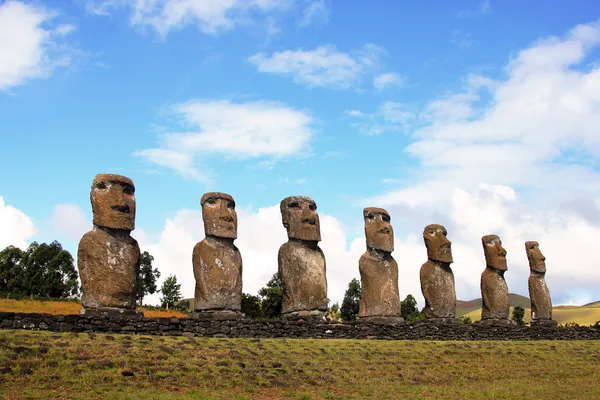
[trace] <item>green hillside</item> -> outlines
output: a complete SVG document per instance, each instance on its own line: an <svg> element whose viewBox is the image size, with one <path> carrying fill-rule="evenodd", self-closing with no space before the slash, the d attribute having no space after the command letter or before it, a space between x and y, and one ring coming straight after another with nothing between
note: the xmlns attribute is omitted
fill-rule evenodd
<svg viewBox="0 0 600 400"><path fill-rule="evenodd" d="M469 300L470 301L457 300L456 316L460 317L472 313L478 310L480 311L482 307L482 299L480 298ZM520 306L524 308L530 308L530 298L514 293L510 293L509 298L510 306L513 307Z"/></svg>

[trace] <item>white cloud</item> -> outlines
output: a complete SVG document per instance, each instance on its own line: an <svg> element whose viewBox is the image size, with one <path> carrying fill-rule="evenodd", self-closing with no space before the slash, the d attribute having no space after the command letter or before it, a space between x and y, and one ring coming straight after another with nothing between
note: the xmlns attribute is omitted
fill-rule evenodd
<svg viewBox="0 0 600 400"><path fill-rule="evenodd" d="M483 0L476 9L468 9L462 10L457 13L457 18L467 18L481 16L491 13L492 8L489 0Z"/></svg>
<svg viewBox="0 0 600 400"><path fill-rule="evenodd" d="M382 73L374 78L373 83L374 88L380 91L387 88L395 87L399 87L403 86L406 82L406 78L403 77L395 73Z"/></svg>
<svg viewBox="0 0 600 400"><path fill-rule="evenodd" d="M0 195L0 251L10 245L20 248L24 250L28 245L29 239L34 235L36 230L33 222L27 215L18 209L6 204L3 197Z"/></svg>
<svg viewBox="0 0 600 400"><path fill-rule="evenodd" d="M415 116L418 126L412 133L412 143L404 150L419 161L417 174L402 180L416 182L364 201L389 208L391 215L404 215L402 228L408 236L399 238L402 243L411 237L407 232L420 232L428 223L441 223L447 226L453 244L455 259L454 267L459 298L479 297L479 276L484 264L481 236L492 233L500 235L508 252L509 271L506 275L510 291L527 294L528 266L524 248L524 241L537 240L548 259L547 280L555 303L583 303L598 299L600 253L595 252L591 239L600 233L600 175L598 170L600 153L600 67L589 56L593 47L600 43L600 23L576 26L563 37L544 39L519 52L507 65L505 79L493 80L484 76L468 76L461 91L447 94L426 104ZM382 112L372 124L382 124L385 120ZM400 129L405 125L391 123Z"/></svg>
<svg viewBox="0 0 600 400"><path fill-rule="evenodd" d="M66 235L70 239L74 241L79 241L84 234L92 228L92 222L87 219L86 215L78 204L57 204L50 219L53 229L58 233Z"/></svg>
<svg viewBox="0 0 600 400"><path fill-rule="evenodd" d="M380 63L381 57L386 54L385 49L374 44L368 44L350 54L338 50L332 45L326 45L320 46L313 50L286 50L269 55L265 53L258 53L248 58L248 61L257 66L258 71L268 73L289 76L293 77L294 82L312 87L330 87L338 89L347 89L357 84L362 76L377 69Z"/></svg>
<svg viewBox="0 0 600 400"><path fill-rule="evenodd" d="M132 26L141 27L150 27L163 37L171 31L181 29L189 25L195 25L200 32L211 35L218 35L232 30L239 26L262 22L269 30L276 29L273 25L273 17L294 7L294 3L290 0L85 0L84 3L88 12L93 14L106 16L118 9L128 9L131 13L130 22Z"/></svg>
<svg viewBox="0 0 600 400"><path fill-rule="evenodd" d="M351 126L356 127L361 132L370 135L377 135L382 133L391 131L396 132L406 132L416 126L418 112L415 107L405 104L397 102L387 101L378 106L376 111L369 113L356 110L351 110L344 112L345 116L352 118L355 122L351 122Z"/></svg>
<svg viewBox="0 0 600 400"><path fill-rule="evenodd" d="M201 181L208 181L207 174L199 171L195 165L195 157L200 154L214 154L237 159L264 157L275 159L296 154L306 149L313 135L311 127L313 120L307 113L293 109L282 104L270 102L259 102L233 103L227 100L189 100L191 101L174 105L172 109L174 116L180 120L183 133L169 133L161 135L161 147L136 151L134 155L141 157L157 165L170 168L185 177Z"/></svg>
<svg viewBox="0 0 600 400"><path fill-rule="evenodd" d="M56 68L68 66L71 60L67 46L60 41L76 28L66 24L58 25L51 23L57 16L57 12L35 5L11 0L0 4L0 90L5 90L15 87L35 78L44 78L49 76Z"/></svg>
<svg viewBox="0 0 600 400"><path fill-rule="evenodd" d="M305 27L315 23L318 24L325 24L329 21L330 11L325 2L325 0L317 0L311 2L304 8L301 19L298 24L301 27Z"/></svg>

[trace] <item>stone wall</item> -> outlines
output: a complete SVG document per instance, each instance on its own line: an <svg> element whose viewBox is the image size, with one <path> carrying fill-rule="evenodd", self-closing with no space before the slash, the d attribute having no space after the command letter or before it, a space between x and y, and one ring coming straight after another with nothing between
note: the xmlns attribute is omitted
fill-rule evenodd
<svg viewBox="0 0 600 400"><path fill-rule="evenodd" d="M118 316L51 315L47 314L15 313L0 312L0 328L8 329L46 330L64 332L95 332L181 336L263 338L335 338L358 339L415 340L600 340L600 329L587 327L554 328L541 326L537 328L512 326L500 327L481 326L476 324L438 325L422 322L416 322L397 325L383 325L360 322L333 323L297 322L277 320L255 321L257 320L201 321L192 319L164 318L135 318Z"/></svg>

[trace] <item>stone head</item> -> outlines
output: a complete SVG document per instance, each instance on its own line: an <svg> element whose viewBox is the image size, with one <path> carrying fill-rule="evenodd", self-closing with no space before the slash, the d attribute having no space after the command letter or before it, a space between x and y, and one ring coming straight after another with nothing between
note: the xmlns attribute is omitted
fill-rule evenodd
<svg viewBox="0 0 600 400"><path fill-rule="evenodd" d="M280 207L283 226L287 229L288 237L290 238L309 241L321 241L319 215L318 217L316 203L311 198L303 196L291 196L281 200Z"/></svg>
<svg viewBox="0 0 600 400"><path fill-rule="evenodd" d="M545 257L542 253L539 247L539 243L536 241L526 241L525 245L527 256L531 270L537 272L544 273L546 272Z"/></svg>
<svg viewBox="0 0 600 400"><path fill-rule="evenodd" d="M135 229L135 217L136 211L135 188L132 180L124 176L113 174L99 174L94 177L91 189L90 197L93 213L93 222L95 225L107 228L127 230L131 231Z"/></svg>
<svg viewBox="0 0 600 400"><path fill-rule="evenodd" d="M204 224L205 234L218 237L236 239L237 237L237 214L235 210L235 203L232 197L228 194L217 192L208 192L203 195L201 199L202 212Z"/></svg>
<svg viewBox="0 0 600 400"><path fill-rule="evenodd" d="M391 218L389 214L385 209L372 207L368 207L363 210L363 214L365 223L365 234L367 247L391 253L394 249L394 238L393 229L390 223Z"/></svg>
<svg viewBox="0 0 600 400"><path fill-rule="evenodd" d="M508 269L507 266L506 256L507 254L506 250L502 247L502 243L500 239L497 235L487 235L482 237L482 242L487 266L500 270L505 271Z"/></svg>
<svg viewBox="0 0 600 400"><path fill-rule="evenodd" d="M428 259L445 263L452 263L453 261L451 246L451 242L447 238L447 231L444 226L437 224L430 224L424 228L423 235L424 241L427 249Z"/></svg>

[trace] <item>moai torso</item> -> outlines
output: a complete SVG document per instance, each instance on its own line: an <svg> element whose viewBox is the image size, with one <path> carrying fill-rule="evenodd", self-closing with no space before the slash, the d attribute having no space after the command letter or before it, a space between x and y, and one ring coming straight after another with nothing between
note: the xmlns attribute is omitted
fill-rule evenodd
<svg viewBox="0 0 600 400"><path fill-rule="evenodd" d="M77 255L79 272L83 288L82 303L85 308L113 307L129 309L135 309L135 288L139 263L140 251L137 241L128 235L117 237L111 235L101 228L97 228L85 234L80 241Z"/></svg>
<svg viewBox="0 0 600 400"><path fill-rule="evenodd" d="M242 295L242 260L240 252L233 242L237 235L237 216L235 212L235 205L231 196L223 193L211 192L204 195L201 201L206 237L194 247L192 259L195 279L196 279L194 309L198 311L223 310L240 311Z"/></svg>
<svg viewBox="0 0 600 400"><path fill-rule="evenodd" d="M433 224L427 226L424 230L423 234L428 256L428 261L421 266L420 273L421 290L425 300L424 314L426 319L439 318L455 318L456 312L456 304L455 281L452 269L451 270L450 265L453 261L451 250L451 243L447 238L447 230L441 225Z"/></svg>
<svg viewBox="0 0 600 400"><path fill-rule="evenodd" d="M315 243L291 240L281 246L278 255L279 274L284 285L284 290L282 306L282 314L298 311L326 310L328 305L327 291L326 268L325 258L323 252Z"/></svg>
<svg viewBox="0 0 600 400"><path fill-rule="evenodd" d="M497 270L492 268L486 268L481 276L482 310L482 319L508 319L510 309L508 288L504 277L504 271Z"/></svg>
<svg viewBox="0 0 600 400"><path fill-rule="evenodd" d="M319 221L315 203L312 199L302 196L293 196L283 199L280 205L283 225L287 229L289 241L280 247L278 255L278 269L283 285L282 315L298 311L310 312L327 310L328 303L327 292L326 264L324 255L318 244L321 238Z"/></svg>
<svg viewBox="0 0 600 400"><path fill-rule="evenodd" d="M365 231L367 250L361 257L359 261L359 270L361 278L361 294L358 318L379 317L401 317L398 283L398 266L391 253L394 249L394 242L393 229L390 223L390 214L382 208L369 207L362 210L365 223Z"/></svg>
<svg viewBox="0 0 600 400"><path fill-rule="evenodd" d="M398 286L398 265L390 254L372 255L367 251L361 257L359 263L359 270L361 277L361 294L359 312L358 317L385 316L400 316L400 302Z"/></svg>
<svg viewBox="0 0 600 400"><path fill-rule="evenodd" d="M486 261L486 268L481 276L482 310L482 320L489 319L508 319L510 310L509 293L504 274L507 269L506 256L506 251L502 246L500 238L496 235L487 235L482 238L482 242Z"/></svg>
<svg viewBox="0 0 600 400"><path fill-rule="evenodd" d="M83 236L78 246L78 268L83 288L82 301L84 308L94 308L113 307L125 309L135 309L135 294L140 252L137 241L130 236L130 232L135 228L135 202L133 182L128 178L119 175L109 174L98 174L94 179L90 196L94 218L94 229Z"/></svg>
<svg viewBox="0 0 600 400"><path fill-rule="evenodd" d="M540 251L538 242L534 241L527 241L525 245L530 267L530 274L528 282L529 292L531 303L531 318L533 322L540 320L552 320L552 304L549 291L545 279L546 268L545 261L545 257Z"/></svg>

